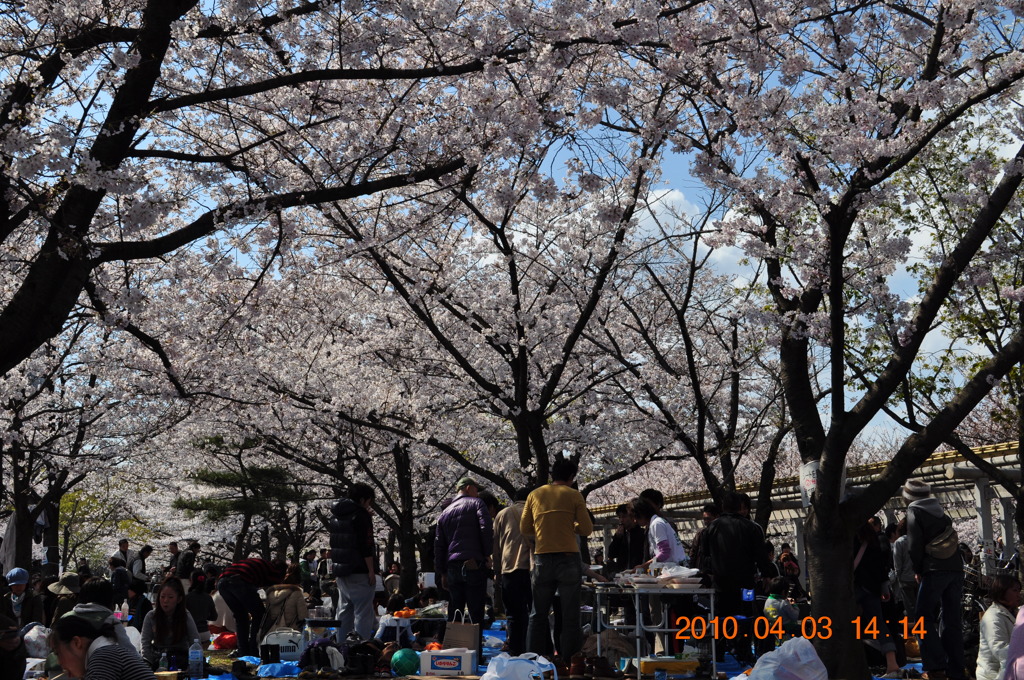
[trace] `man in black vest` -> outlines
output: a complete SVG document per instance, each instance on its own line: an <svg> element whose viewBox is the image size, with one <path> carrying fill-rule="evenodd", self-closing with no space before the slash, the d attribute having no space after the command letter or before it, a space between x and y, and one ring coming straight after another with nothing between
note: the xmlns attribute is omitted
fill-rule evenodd
<svg viewBox="0 0 1024 680"><path fill-rule="evenodd" d="M339 592L339 598L337 618L339 622L338 637L342 642L354 629L363 640L373 637L375 619L373 605L375 585L375 548L372 525L371 511L375 495L373 489L366 484L356 483L349 489L349 497L339 500L332 508L332 518L329 524L332 562Z"/></svg>

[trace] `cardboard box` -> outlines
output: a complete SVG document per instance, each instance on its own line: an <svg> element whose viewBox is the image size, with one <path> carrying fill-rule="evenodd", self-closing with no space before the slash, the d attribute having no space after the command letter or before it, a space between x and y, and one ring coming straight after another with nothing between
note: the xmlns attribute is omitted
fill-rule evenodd
<svg viewBox="0 0 1024 680"><path fill-rule="evenodd" d="M663 657L644 657L640 659L640 670L642 674L649 675L653 674L657 670L664 670L670 675L691 673L695 671L699 665L698 660L687 660L677 659L673 657L661 656Z"/></svg>
<svg viewBox="0 0 1024 680"><path fill-rule="evenodd" d="M454 648L443 650L426 650L420 653L420 676L453 676L478 675L476 652L463 648Z"/></svg>

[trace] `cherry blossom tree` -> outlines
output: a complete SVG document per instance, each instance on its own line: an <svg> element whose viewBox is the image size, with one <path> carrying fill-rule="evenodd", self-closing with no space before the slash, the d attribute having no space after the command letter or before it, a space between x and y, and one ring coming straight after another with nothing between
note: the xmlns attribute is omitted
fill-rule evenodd
<svg viewBox="0 0 1024 680"><path fill-rule="evenodd" d="M773 300L769 315L758 309L759 316L777 328L782 383L802 460L819 465L818 484L807 523L812 591L831 595L814 599L812 615L831 619L833 635L816 643L832 677L867 677L862 650L849 623L855 617L849 548L854 529L882 506L1023 355L1024 340L1018 331L984 364L958 382L951 398L902 442L885 471L860 494L848 498L841 483L851 446L897 393L936 327L954 286L975 261L983 242L1018 199L1024 163L1024 147L983 171L993 179L964 202L965 226L948 244L934 275L908 296L893 283L897 268L907 259L911 244L903 228L923 230L929 226L915 220L906 225L878 218L872 208L887 200L901 200L895 179L916 159L929 157L940 140L951 137L973 116L993 116L1021 137L1013 103L1024 75L1019 7L980 3L897 5L812 3L769 7L735 6L720 10L737 36L726 47L735 60L719 59L715 78L673 70L674 77L706 87L707 96L693 96L689 117L679 121L674 141L694 154L694 171L707 182L738 192L731 211L708 237L714 244L736 244L765 267L765 283ZM881 355L875 368L859 373L849 368L850 344L874 340ZM815 400L814 379L819 350L830 398L819 405Z"/></svg>
<svg viewBox="0 0 1024 680"><path fill-rule="evenodd" d="M625 369L609 381L628 396L632 407L695 461L704 485L716 500L741 481L760 479L756 520L767 527L772 507L772 488L783 442L790 429L771 330L743 313L751 306L764 305L764 289L744 278L714 272L715 250L704 247L699 237L715 214L714 204L690 219L677 213L657 222L654 242L625 259L615 286L617 314L603 318L588 333L588 339Z"/></svg>
<svg viewBox="0 0 1024 680"><path fill-rule="evenodd" d="M914 162L935 163L942 145L977 117L989 117L1021 143L1017 100L1024 71L1019 2L936 2L561 3L285 3L92 0L72 5L32 2L3 9L0 54L4 93L0 108L0 235L3 245L0 369L9 373L63 331L76 306L86 306L111 328L126 330L148 350L127 363L211 411L177 436L209 435L244 409L250 421L292 427L288 441L330 442L292 414L303 399L379 437L381 454L397 443L427 447L500 485L509 483L508 470L543 480L552 453L580 455L591 487L632 469L624 453L643 452L639 464L672 451L678 441L643 430L629 390L609 388L628 368L599 349L596 323L622 312L610 290L667 146L690 162L690 176L728 197L702 237L709 247L738 246L755 266L772 303L740 311L767 330L800 458L820 468L808 527L812 588L838 597L815 600L815 616L831 616L836 634L817 643L832 676L865 677L862 655L847 622L853 619L848 539L1022 358L1019 327L980 365L956 377L947 398L914 426L884 473L855 498L843 496L843 468L858 437L900 397L909 377L928 373L922 348L937 332L956 285L984 262L978 256L1004 215L1017 214L1024 148L985 166L963 161L971 191L940 189L943 199L960 204L963 229L947 232L943 257L910 294L899 285L914 237L932 225L878 208L893 203L915 204L899 184ZM341 309L328 335L295 308L318 304L323 293L366 304ZM710 395L715 377L687 378ZM261 315L276 306L276 326Z"/></svg>
<svg viewBox="0 0 1024 680"><path fill-rule="evenodd" d="M120 537L127 537L136 545L154 541L164 527L139 514L138 497L148 495L146 486L130 483L105 470L88 476L73 490L61 496L58 518L60 541L60 562L71 570L80 558L86 559L96 574L106 569L108 556L113 553L116 542Z"/></svg>
<svg viewBox="0 0 1024 680"><path fill-rule="evenodd" d="M1021 330L1024 311L1024 262L1020 256L1022 207L1019 199L1008 206L982 244L973 262L953 287L940 317L947 343L931 351L923 368L910 371L897 393L897 401L885 408L886 413L909 430L918 430L956 391L960 382L956 377L973 373L1004 349ZM971 209L997 182L990 169L1001 164L1003 151L1012 141L1012 135L996 126L1002 124L997 118L966 122L956 136L939 142L930 157L911 163L902 179L904 199L900 204L885 204L879 209L895 221L904 221L907 214L930 226L931 241L920 245L924 259L909 268L924 279L934 276L936 267L948 256L948 244L959 242L971 220ZM1016 521L1019 535L1024 536L1024 511L1021 486L1008 475L973 453L970 447L1020 439L1024 429L1024 381L1018 364L945 440L1017 499ZM872 345L867 343L856 357L851 357L851 368L859 373L873 359Z"/></svg>
<svg viewBox="0 0 1024 680"><path fill-rule="evenodd" d="M210 237L232 241L240 250L289 247L295 229L277 218L299 207L322 205L433 182L502 184L509 149L541 132L567 137L596 125L605 102L623 97L628 60L611 73L605 68L628 43L658 36L660 19L677 15L676 9L634 11L628 3L599 7L583 1L553 7L516 2L497 10L491 3L377 3L365 6L326 0L290 3L178 0L91 0L72 4L33 2L6 7L1 13L0 73L5 91L0 107L0 198L0 238L5 245L0 316L0 371L11 369L57 333L91 284L108 303L140 304L136 263L150 264Z"/></svg>
<svg viewBox="0 0 1024 680"><path fill-rule="evenodd" d="M3 480L3 500L14 508L11 522L15 527L4 547L8 565L29 566L33 528L37 521L48 526L43 545L55 549L59 543L61 498L96 473L125 464L139 440L175 423L174 408L166 402L148 403L142 378L124 365L124 346L102 326L83 314L70 321L65 331L0 380L5 397L0 412L0 425L4 432L0 445L0 474ZM58 564L58 554L48 555L51 564Z"/></svg>

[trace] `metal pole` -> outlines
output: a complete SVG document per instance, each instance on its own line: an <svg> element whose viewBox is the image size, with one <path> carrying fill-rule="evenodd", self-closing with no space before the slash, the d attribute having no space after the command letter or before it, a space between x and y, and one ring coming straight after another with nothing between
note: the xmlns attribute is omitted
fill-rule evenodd
<svg viewBox="0 0 1024 680"><path fill-rule="evenodd" d="M999 558L1005 561L1011 559L1016 552L1016 530L1014 520L1015 500L1010 498L1000 498L999 502L1001 507L1002 513L1001 521L1002 537L1004 545L1003 553Z"/></svg>
<svg viewBox="0 0 1024 680"><path fill-rule="evenodd" d="M988 499L988 492L989 482L985 479L976 479L974 493L975 503L975 511L978 518L978 524L981 546L982 574L991 574L994 568L994 547L991 511L991 505Z"/></svg>

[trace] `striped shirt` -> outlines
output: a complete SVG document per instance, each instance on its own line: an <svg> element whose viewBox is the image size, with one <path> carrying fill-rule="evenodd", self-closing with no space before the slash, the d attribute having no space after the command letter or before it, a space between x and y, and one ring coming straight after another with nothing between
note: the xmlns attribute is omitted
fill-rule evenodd
<svg viewBox="0 0 1024 680"><path fill-rule="evenodd" d="M134 650L129 650L121 645L108 643L104 646L95 648L97 641L105 639L99 637L90 648L87 659L86 671L83 680L155 680L155 674Z"/></svg>
<svg viewBox="0 0 1024 680"><path fill-rule="evenodd" d="M222 572L221 578L236 576L255 587L267 587L278 582L283 574L274 572L266 560L259 558L246 558L232 564Z"/></svg>

